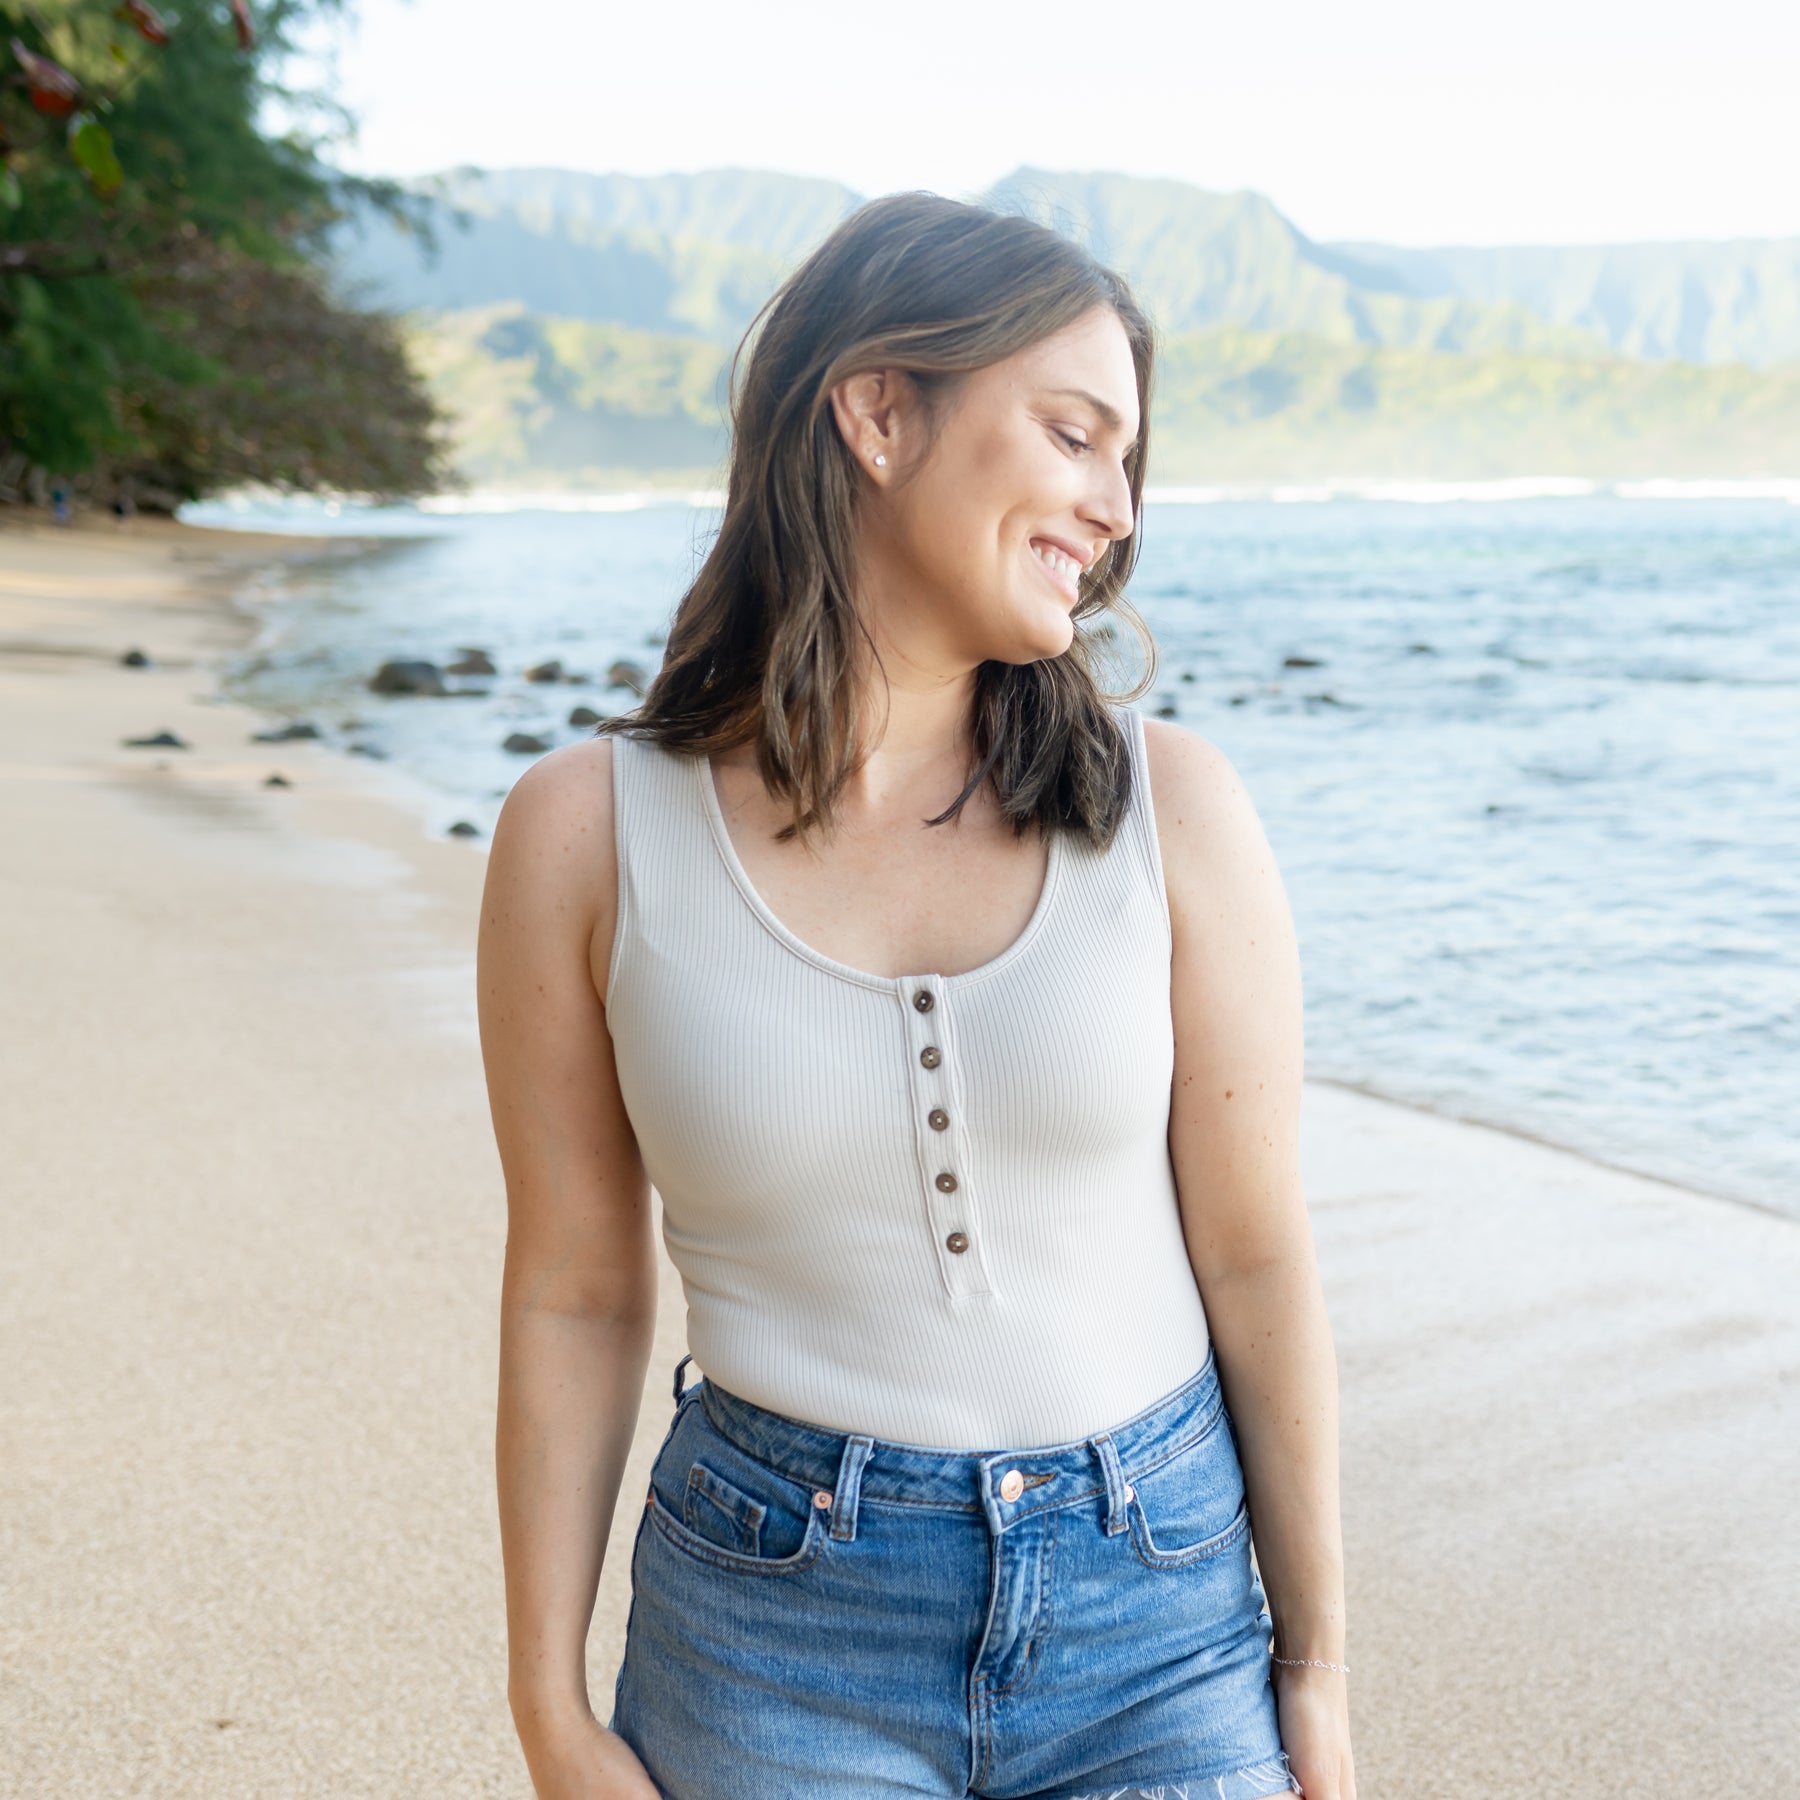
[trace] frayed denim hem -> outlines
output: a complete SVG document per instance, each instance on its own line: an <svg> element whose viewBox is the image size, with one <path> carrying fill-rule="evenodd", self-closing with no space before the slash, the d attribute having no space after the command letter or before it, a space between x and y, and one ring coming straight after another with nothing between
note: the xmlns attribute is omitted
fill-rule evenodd
<svg viewBox="0 0 1800 1800"><path fill-rule="evenodd" d="M1155 1785L1119 1787L1068 1796L1065 1800L1267 1800L1268 1796L1302 1791L1292 1774L1286 1752L1279 1752L1276 1757L1221 1775Z"/></svg>

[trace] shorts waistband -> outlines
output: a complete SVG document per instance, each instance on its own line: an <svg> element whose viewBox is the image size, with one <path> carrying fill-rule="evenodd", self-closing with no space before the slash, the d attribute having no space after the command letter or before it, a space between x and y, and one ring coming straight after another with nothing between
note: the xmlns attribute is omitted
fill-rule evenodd
<svg viewBox="0 0 1800 1800"><path fill-rule="evenodd" d="M829 1498L834 1536L854 1535L856 1509L862 1500L985 1513L995 1531L1038 1512L1106 1495L1108 1533L1124 1530L1133 1477L1147 1474L1210 1433L1226 1412L1212 1347L1195 1375L1138 1413L1086 1438L1037 1448L955 1452L826 1429L763 1408L703 1378L681 1392L677 1368L679 1404L700 1403L711 1426L747 1454L780 1474Z"/></svg>

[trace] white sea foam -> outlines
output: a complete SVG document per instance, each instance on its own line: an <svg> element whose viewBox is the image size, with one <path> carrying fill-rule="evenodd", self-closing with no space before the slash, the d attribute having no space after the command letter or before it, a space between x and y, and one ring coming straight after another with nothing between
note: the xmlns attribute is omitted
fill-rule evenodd
<svg viewBox="0 0 1800 1800"><path fill-rule="evenodd" d="M1602 485L1588 479L1544 476L1462 481L1439 481L1374 478L1330 478L1313 482L1232 483L1146 487L1145 500L1159 504L1212 504L1237 501L1257 501L1281 504L1315 504L1348 499L1424 504L1456 502L1501 502L1543 498L1578 498L1604 491Z"/></svg>
<svg viewBox="0 0 1800 1800"><path fill-rule="evenodd" d="M1779 500L1800 506L1800 478L1714 479L1653 479L1605 482L1586 478L1541 476L1454 481L1340 477L1311 482L1259 482L1150 486L1145 489L1145 501L1162 505L1199 505L1238 502L1316 504L1342 500L1381 501L1417 504L1510 502L1534 499L1608 497L1637 500Z"/></svg>
<svg viewBox="0 0 1800 1800"><path fill-rule="evenodd" d="M440 515L499 514L542 512L578 514L631 512L661 505L716 509L725 503L721 490L700 489L692 490L651 490L617 493L559 491L541 493L487 490L429 496L417 502L418 511Z"/></svg>
<svg viewBox="0 0 1800 1800"><path fill-rule="evenodd" d="M1692 499L1705 500L1778 499L1800 506L1800 479L1768 478L1757 480L1687 480L1657 479L1616 483L1611 490L1619 497L1628 499L1677 500Z"/></svg>

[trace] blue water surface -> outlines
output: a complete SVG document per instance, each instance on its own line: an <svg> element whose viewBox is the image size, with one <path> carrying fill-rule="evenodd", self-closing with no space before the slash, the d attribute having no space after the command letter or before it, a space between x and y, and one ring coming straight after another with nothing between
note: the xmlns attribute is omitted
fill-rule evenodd
<svg viewBox="0 0 1800 1800"><path fill-rule="evenodd" d="M1308 1072L1449 1113L1529 1131L1604 1159L1800 1215L1800 674L1800 506L1776 499L1640 499L1596 496L1417 505L1366 499L1150 506L1134 599L1159 642L1160 668L1142 707L1167 710L1229 755L1252 793L1284 874L1299 936L1306 990ZM227 685L271 714L314 718L333 741L380 751L442 796L432 826L467 817L486 829L523 760L498 747L510 731L571 741L570 708L622 711L632 697L599 679L616 658L654 670L670 613L717 523L708 506L438 515L287 505L191 509L195 522L379 534L369 553L270 575L251 596L265 627ZM382 700L366 691L366 676L386 657L447 659L463 644L488 649L503 673L457 701ZM531 684L522 669L553 656L590 683Z"/></svg>

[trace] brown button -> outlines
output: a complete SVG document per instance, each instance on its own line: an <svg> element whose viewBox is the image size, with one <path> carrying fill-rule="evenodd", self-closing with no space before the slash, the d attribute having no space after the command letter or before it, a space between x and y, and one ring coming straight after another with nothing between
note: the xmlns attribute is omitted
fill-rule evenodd
<svg viewBox="0 0 1800 1800"><path fill-rule="evenodd" d="M935 1185L939 1191L948 1194L957 1190L958 1182L954 1174L947 1171L939 1173L935 1179Z"/></svg>
<svg viewBox="0 0 1800 1800"><path fill-rule="evenodd" d="M919 1060L922 1066L928 1069L936 1069L940 1064L942 1059L940 1050L935 1046L928 1045L921 1050Z"/></svg>
<svg viewBox="0 0 1800 1800"><path fill-rule="evenodd" d="M939 1131L947 1129L949 1122L949 1116L943 1108L932 1108L928 1115L928 1122L932 1129Z"/></svg>
<svg viewBox="0 0 1800 1800"><path fill-rule="evenodd" d="M1024 1489L1024 1479L1020 1471L1013 1469L1006 1472L999 1485L1000 1498L1008 1502L1016 1501Z"/></svg>
<svg viewBox="0 0 1800 1800"><path fill-rule="evenodd" d="M930 991L921 989L914 993L913 1002L916 1009L922 1013L930 1011L934 1004L934 997Z"/></svg>
<svg viewBox="0 0 1800 1800"><path fill-rule="evenodd" d="M966 1235L960 1231L954 1231L945 1240L947 1249L954 1254L962 1254L967 1250L969 1241Z"/></svg>

